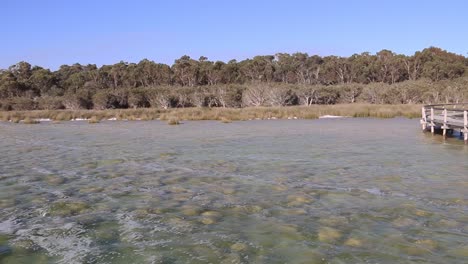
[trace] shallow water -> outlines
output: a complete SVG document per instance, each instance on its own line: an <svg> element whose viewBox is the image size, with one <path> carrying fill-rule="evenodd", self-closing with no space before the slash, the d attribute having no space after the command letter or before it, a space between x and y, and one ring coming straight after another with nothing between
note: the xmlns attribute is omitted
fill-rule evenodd
<svg viewBox="0 0 468 264"><path fill-rule="evenodd" d="M442 141L441 137L420 132L418 120L398 119L335 119L331 120L281 120L236 122L227 124L211 121L186 122L179 126L169 126L162 122L108 122L92 125L82 122L55 124L23 125L0 123L0 263L428 263L466 263L468 256L468 148L458 139Z"/></svg>

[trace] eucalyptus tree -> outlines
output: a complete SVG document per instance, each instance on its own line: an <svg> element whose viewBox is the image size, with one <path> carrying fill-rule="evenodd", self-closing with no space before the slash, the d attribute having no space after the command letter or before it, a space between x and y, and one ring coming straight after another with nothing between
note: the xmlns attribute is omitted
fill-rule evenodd
<svg viewBox="0 0 468 264"><path fill-rule="evenodd" d="M274 61L274 56L269 55L265 56L256 56L252 59L248 59L240 62L240 67L242 74L244 74L248 80L252 82L261 81L266 82L270 82L274 80L274 74L275 70Z"/></svg>
<svg viewBox="0 0 468 264"><path fill-rule="evenodd" d="M200 62L192 59L191 60L190 56L185 55L180 58L176 60L172 67L172 71L174 72L174 76L177 83L183 86L188 86L192 87L197 85L198 83L200 67Z"/></svg>
<svg viewBox="0 0 468 264"><path fill-rule="evenodd" d="M48 69L44 69L40 67L34 67L30 76L28 80L29 85L32 89L37 90L40 95L48 95L50 90L56 85L57 81L55 75Z"/></svg>

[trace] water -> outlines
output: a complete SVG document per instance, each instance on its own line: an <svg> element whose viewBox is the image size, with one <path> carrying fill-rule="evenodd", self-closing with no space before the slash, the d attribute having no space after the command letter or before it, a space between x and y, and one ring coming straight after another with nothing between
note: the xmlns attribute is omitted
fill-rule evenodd
<svg viewBox="0 0 468 264"><path fill-rule="evenodd" d="M333 120L282 120L237 122L226 124L212 121L186 122L179 126L169 126L162 122L108 122L92 125L82 122L30 125L0 123L0 263L425 263L466 263L468 258L468 148L455 138L442 142L441 137L420 133L418 120L398 119L337 119Z"/></svg>

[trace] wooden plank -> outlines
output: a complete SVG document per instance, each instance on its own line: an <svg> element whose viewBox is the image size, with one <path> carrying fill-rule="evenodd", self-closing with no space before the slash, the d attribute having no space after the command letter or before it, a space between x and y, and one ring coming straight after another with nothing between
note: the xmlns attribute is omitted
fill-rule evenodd
<svg viewBox="0 0 468 264"><path fill-rule="evenodd" d="M430 105L426 105L422 107L421 113L422 115L421 124L423 124L423 131L427 125L431 127L431 132L434 133L434 128L442 129L444 137L450 130L457 130L463 133L463 137L466 143L468 143L468 111L467 109L468 103L464 103L460 104L450 104Z"/></svg>
<svg viewBox="0 0 468 264"><path fill-rule="evenodd" d="M464 127L464 123L463 120L455 119L446 117L448 118L445 121L443 116L437 116L433 118L435 119L429 120L432 122L437 125L442 125L446 124L451 126L460 127Z"/></svg>

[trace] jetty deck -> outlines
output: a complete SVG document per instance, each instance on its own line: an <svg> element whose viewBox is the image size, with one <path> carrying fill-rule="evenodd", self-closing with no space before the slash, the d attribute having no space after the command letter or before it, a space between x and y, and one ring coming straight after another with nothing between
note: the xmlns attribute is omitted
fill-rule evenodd
<svg viewBox="0 0 468 264"><path fill-rule="evenodd" d="M422 116L421 123L423 131L430 129L431 133L435 133L436 130L442 130L442 134L446 137L447 133L453 134L453 131L459 131L461 135L463 135L465 142L468 142L468 103L464 103L460 104L444 104L426 105L422 107Z"/></svg>

